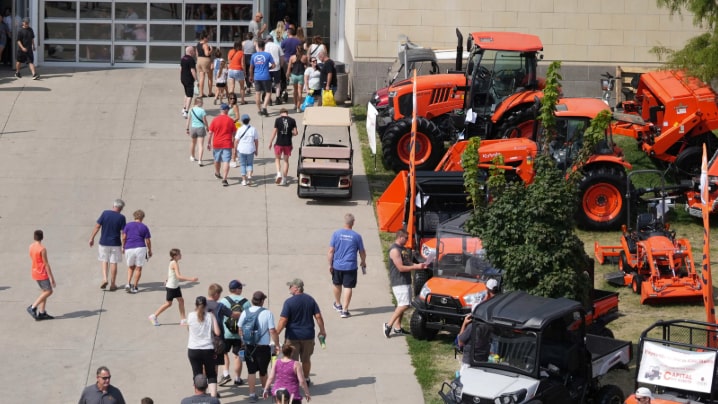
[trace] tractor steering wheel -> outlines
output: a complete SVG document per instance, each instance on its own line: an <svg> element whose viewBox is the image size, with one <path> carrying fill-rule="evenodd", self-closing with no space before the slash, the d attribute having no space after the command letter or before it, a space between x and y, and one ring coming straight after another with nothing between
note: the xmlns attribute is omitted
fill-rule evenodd
<svg viewBox="0 0 718 404"><path fill-rule="evenodd" d="M485 67L483 66L479 66L477 69L477 75L480 79L484 80L488 77L491 76L491 72Z"/></svg>
<svg viewBox="0 0 718 404"><path fill-rule="evenodd" d="M316 146L323 144L323 136L318 133L314 133L309 136L307 140L309 144Z"/></svg>

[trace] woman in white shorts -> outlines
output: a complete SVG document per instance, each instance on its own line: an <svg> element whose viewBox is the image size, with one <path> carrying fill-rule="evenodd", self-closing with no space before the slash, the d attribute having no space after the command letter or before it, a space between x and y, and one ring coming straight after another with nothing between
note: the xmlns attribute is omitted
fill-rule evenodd
<svg viewBox="0 0 718 404"><path fill-rule="evenodd" d="M145 214L142 210L138 210L133 213L134 221L127 224L123 230L121 235L123 252L125 253L126 260L128 267L127 283L125 287L126 292L134 294L138 292L138 286L143 266L152 255L151 242L151 235L148 227L143 222Z"/></svg>

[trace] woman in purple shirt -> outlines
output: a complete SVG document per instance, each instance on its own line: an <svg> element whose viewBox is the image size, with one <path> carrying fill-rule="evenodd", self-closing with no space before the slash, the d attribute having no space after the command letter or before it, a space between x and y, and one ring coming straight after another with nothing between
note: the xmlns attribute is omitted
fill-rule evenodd
<svg viewBox="0 0 718 404"><path fill-rule="evenodd" d="M141 275L142 268L152 254L150 229L142 222L146 214L142 210L138 210L133 213L134 221L127 224L122 232L122 250L125 255L128 268L127 283L125 287L126 292L131 293L138 293L138 285ZM136 272L136 276L133 284L132 279Z"/></svg>
<svg viewBox="0 0 718 404"><path fill-rule="evenodd" d="M301 387L308 402L311 400L309 392L308 385L303 373L302 366L298 361L291 359L295 348L291 345L287 343L282 348L282 352L283 356L275 362L269 373L267 380L264 386L263 399L269 398L270 392L275 398L277 403L282 403L301 404L302 398L300 387ZM285 390L285 394L288 393L290 400L284 401L280 401L282 390Z"/></svg>

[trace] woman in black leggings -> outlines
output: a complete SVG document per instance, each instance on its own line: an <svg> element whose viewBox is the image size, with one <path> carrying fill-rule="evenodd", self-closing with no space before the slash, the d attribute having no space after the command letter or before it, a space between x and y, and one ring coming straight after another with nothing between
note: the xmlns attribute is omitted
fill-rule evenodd
<svg viewBox="0 0 718 404"><path fill-rule="evenodd" d="M189 332L188 347L188 357L193 373L193 377L199 374L205 374L208 380L208 392L213 397L217 397L217 388L216 357L212 341L212 335L220 335L221 331L214 315L206 312L207 301L204 296L198 296L195 302L196 306L195 311L188 313L187 322Z"/></svg>

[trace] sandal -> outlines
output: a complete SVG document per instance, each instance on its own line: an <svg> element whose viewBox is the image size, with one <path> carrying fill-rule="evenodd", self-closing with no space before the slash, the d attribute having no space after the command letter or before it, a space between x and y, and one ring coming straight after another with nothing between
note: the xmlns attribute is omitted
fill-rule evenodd
<svg viewBox="0 0 718 404"><path fill-rule="evenodd" d="M108 283L109 282L104 281L106 282L103 282L100 286L101 289L105 289Z"/></svg>
<svg viewBox="0 0 718 404"><path fill-rule="evenodd" d="M207 96L209 97L213 97L216 95L213 93L211 93Z"/></svg>

